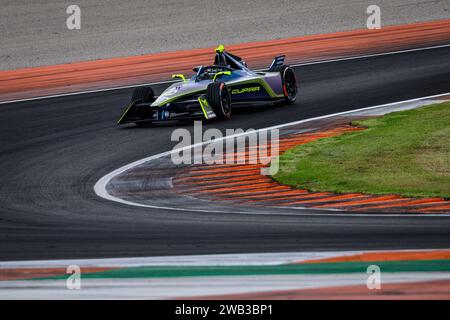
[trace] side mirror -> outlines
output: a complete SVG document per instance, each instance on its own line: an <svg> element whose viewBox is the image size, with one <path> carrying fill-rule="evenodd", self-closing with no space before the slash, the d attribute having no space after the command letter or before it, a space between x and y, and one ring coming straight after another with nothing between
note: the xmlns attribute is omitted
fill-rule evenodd
<svg viewBox="0 0 450 320"><path fill-rule="evenodd" d="M184 75L182 74L176 74L172 75L172 78L175 79L180 79L184 82L186 82L186 79Z"/></svg>
<svg viewBox="0 0 450 320"><path fill-rule="evenodd" d="M219 72L214 75L213 81L215 82L216 80L217 79L224 75L231 75L231 71L221 71L223 72Z"/></svg>

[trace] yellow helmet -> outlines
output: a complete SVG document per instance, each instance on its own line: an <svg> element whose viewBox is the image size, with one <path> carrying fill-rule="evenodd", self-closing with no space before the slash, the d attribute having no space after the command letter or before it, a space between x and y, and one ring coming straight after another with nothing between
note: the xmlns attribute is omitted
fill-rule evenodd
<svg viewBox="0 0 450 320"><path fill-rule="evenodd" d="M225 49L224 45L220 44L222 45L220 45L215 49L216 53L221 53L225 51Z"/></svg>

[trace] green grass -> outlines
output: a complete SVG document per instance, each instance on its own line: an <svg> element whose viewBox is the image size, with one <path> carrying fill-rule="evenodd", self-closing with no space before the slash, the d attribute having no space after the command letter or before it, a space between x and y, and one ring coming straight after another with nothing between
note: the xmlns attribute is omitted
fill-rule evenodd
<svg viewBox="0 0 450 320"><path fill-rule="evenodd" d="M390 261L368 262L343 262L321 263L299 264L273 265L251 266L177 266L143 267L129 268L81 274L82 279L135 278L185 277L208 276L236 276L259 275L276 275L299 274L332 274L355 273L365 273L369 265L378 265L383 272L419 272L450 271L450 264L449 260L420 260L418 261ZM66 275L52 277L36 278L30 280L68 279Z"/></svg>
<svg viewBox="0 0 450 320"><path fill-rule="evenodd" d="M280 170L273 178L283 184L312 191L326 191L338 193L359 192L370 194L397 194L407 196L435 196L450 198L450 103L446 102L411 110L391 113L382 117L356 121L352 124L368 128L366 130L348 133L336 137L324 138L289 150L280 156Z"/></svg>

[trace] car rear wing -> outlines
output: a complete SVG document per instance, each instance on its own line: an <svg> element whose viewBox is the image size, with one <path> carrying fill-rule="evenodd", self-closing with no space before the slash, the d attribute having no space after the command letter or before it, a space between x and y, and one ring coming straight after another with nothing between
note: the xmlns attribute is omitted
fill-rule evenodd
<svg viewBox="0 0 450 320"><path fill-rule="evenodd" d="M275 67L280 66L284 64L285 56L286 55L279 55L281 56L276 56L273 61L271 65L270 64L269 72L274 71Z"/></svg>

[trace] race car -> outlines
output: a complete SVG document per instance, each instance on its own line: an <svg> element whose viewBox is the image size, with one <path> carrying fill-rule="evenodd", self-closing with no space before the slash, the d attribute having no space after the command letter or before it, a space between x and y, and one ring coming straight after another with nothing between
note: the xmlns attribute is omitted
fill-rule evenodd
<svg viewBox="0 0 450 320"><path fill-rule="evenodd" d="M292 104L296 100L298 88L295 75L292 68L284 64L285 55L276 56L267 72L250 70L243 59L226 51L222 44L215 51L214 64L206 66L200 66L193 69L195 73L190 79L186 79L181 73L171 77L182 80L170 85L160 96L155 96L154 92L151 87L139 87L134 90L130 103L117 123L118 125L126 123L149 123L159 121L182 119L212 119L227 120L231 118L232 109L236 107L267 103L278 103Z"/></svg>

